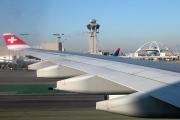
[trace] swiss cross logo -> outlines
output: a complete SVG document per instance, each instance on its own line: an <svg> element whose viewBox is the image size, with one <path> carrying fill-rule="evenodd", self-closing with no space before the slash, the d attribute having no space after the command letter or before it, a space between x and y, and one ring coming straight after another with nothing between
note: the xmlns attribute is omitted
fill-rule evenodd
<svg viewBox="0 0 180 120"><path fill-rule="evenodd" d="M9 39L7 40L11 42L9 43L15 43L13 42L18 40L13 37L12 37Z"/></svg>

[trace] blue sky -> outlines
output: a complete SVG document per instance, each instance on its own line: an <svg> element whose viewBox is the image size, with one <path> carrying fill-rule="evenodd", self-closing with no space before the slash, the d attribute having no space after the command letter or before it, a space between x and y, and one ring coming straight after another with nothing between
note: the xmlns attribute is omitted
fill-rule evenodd
<svg viewBox="0 0 180 120"><path fill-rule="evenodd" d="M43 42L55 42L56 40L53 34L56 33L64 34L63 39L67 39L65 45L68 51L87 51L89 43L89 37L86 26L89 22L90 19L96 19L98 24L100 24L100 27L98 37L98 43L99 49L108 49L113 52L117 47L121 48L122 52L134 52L143 44L150 41L158 41L166 45L174 51L179 50L180 52L180 0L1 0L0 9L0 40L1 38L0 45L4 45L3 40L2 34L8 32L15 34L26 41L29 45L37 45ZM28 33L28 36L19 36L23 33Z"/></svg>

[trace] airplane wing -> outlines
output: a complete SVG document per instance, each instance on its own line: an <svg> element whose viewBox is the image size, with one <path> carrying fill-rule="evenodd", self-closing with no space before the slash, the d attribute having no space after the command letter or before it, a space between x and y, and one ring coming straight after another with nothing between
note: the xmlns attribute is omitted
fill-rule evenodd
<svg viewBox="0 0 180 120"><path fill-rule="evenodd" d="M51 65L44 67L46 68L37 69L37 74L42 77L51 76L51 77L59 75L63 76L64 75L70 76L70 78L59 81L57 81L57 85L56 90L63 90L80 93L89 94L119 95L124 95L116 98L102 101L96 103L96 109L130 116L143 117L180 117L180 73L180 64L174 64L158 62L150 61L146 61L126 58L122 58L110 56L105 56L85 54L69 52L64 52L48 50L43 50L30 48L29 46L20 39L14 35L10 33L6 33L4 36L7 47L12 50L19 50L25 54L40 58L44 61L53 63Z"/></svg>

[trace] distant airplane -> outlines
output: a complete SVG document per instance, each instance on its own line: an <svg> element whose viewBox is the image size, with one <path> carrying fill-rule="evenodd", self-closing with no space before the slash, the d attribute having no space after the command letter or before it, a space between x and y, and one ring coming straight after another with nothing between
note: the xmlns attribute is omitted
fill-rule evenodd
<svg viewBox="0 0 180 120"><path fill-rule="evenodd" d="M3 56L1 57L0 58L0 63L10 63L14 61L12 60L11 59L10 61L9 56Z"/></svg>
<svg viewBox="0 0 180 120"><path fill-rule="evenodd" d="M113 55L114 56L119 56L120 48L118 48Z"/></svg>
<svg viewBox="0 0 180 120"><path fill-rule="evenodd" d="M6 59L5 57L4 59L0 59L0 63L3 64L9 64L10 66L15 65L16 65L21 68L26 67L31 64L35 63L38 61L34 61L30 59L26 60L22 59L23 58L18 58L14 60L9 60L9 58Z"/></svg>
<svg viewBox="0 0 180 120"><path fill-rule="evenodd" d="M19 67L26 67L31 64L35 63L38 62L33 59L28 59L26 60L22 58L17 58L15 61L15 63L17 63Z"/></svg>
<svg viewBox="0 0 180 120"><path fill-rule="evenodd" d="M16 56L0 56L0 63L2 64L6 64L17 65L22 68L23 67L25 67L31 64L38 62L39 60L34 59L36 58L32 59L24 59L21 57L16 58Z"/></svg>
<svg viewBox="0 0 180 120"><path fill-rule="evenodd" d="M56 86L53 90L62 90L79 93L88 94L98 94L105 95L107 99L96 103L96 109L109 112L125 115L138 117L163 118L180 118L180 64L163 63L163 62L146 61L134 59L90 54L86 54L70 52L64 52L58 51L37 49L31 48L27 44L17 37L11 33L4 33L4 37L7 47L11 50L20 51L27 55L31 55L35 57L40 58L46 62L42 62L43 66L47 66L49 67L37 70L38 76L45 77L53 77L57 75L62 78L64 77L71 76L71 78L66 79L58 81ZM121 95L119 96L114 96L117 98L111 98L115 95ZM117 55L119 50L118 49L115 55ZM52 63L51 65L48 61Z"/></svg>

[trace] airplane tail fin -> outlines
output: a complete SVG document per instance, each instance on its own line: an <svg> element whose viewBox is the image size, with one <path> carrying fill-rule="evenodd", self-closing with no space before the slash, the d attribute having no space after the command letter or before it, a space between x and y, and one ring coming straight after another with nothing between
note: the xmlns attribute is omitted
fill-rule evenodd
<svg viewBox="0 0 180 120"><path fill-rule="evenodd" d="M30 48L30 46L29 46L23 41L11 33L5 33L3 34L5 42L8 48L8 49L16 51L22 50L28 48Z"/></svg>
<svg viewBox="0 0 180 120"><path fill-rule="evenodd" d="M120 51L120 48L118 48L113 55L114 56L118 56Z"/></svg>

